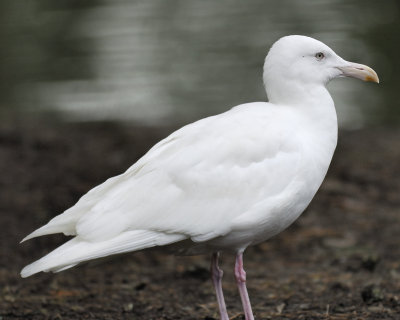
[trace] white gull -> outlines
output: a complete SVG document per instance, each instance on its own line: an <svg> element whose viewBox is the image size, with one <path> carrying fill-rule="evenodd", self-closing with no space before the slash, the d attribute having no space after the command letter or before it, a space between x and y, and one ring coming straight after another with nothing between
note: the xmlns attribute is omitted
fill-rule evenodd
<svg viewBox="0 0 400 320"><path fill-rule="evenodd" d="M346 61L320 41L304 36L288 36L280 39L272 46L265 60L263 80L270 102L256 102L239 105L224 113L203 119L183 127L158 143L124 173L109 180L89 191L72 207L26 237L23 241L39 236L56 233L75 236L71 240L23 269L21 275L26 277L41 271L61 271L91 259L158 246L170 245L177 253L188 254L212 253L211 270L222 320L229 320L221 287L222 271L218 266L219 252L232 251L236 254L235 274L246 320L254 319L245 283L246 279L242 256L247 247L264 241L279 233L296 220L309 204L325 177L337 143L337 119L333 101L325 86L333 78L347 76L379 83L376 73L367 66Z"/></svg>

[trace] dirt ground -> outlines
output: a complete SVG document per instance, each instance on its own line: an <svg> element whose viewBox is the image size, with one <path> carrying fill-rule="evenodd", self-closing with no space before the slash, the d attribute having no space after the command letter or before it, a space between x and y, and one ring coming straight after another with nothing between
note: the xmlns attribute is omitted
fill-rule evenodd
<svg viewBox="0 0 400 320"><path fill-rule="evenodd" d="M209 277L209 256L175 257L160 251L149 251L123 255L118 259L80 266L58 274L41 274L25 279L19 277L20 268L64 242L63 236L57 235L35 239L20 245L19 241L27 234L75 203L81 195L102 181L125 170L153 144L175 128L146 128L133 125L98 124L49 124L45 121L23 122L14 121L7 124L0 124L0 210L0 319L212 319L218 319L217 304ZM400 129L370 129L351 132L341 132L339 145L326 181L309 208L293 226L270 241L248 249L245 253L245 267L247 271L249 293L256 319L400 319ZM224 287L227 306L232 319L244 319L233 275L233 256L223 254Z"/></svg>

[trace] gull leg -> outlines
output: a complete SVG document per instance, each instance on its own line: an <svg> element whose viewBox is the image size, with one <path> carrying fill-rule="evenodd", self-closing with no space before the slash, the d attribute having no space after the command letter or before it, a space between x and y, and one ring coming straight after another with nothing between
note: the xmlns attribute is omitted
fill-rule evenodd
<svg viewBox="0 0 400 320"><path fill-rule="evenodd" d="M243 268L243 252L239 252L236 257L235 270L235 276L240 295L246 320L254 320L254 318L250 302L249 297L246 286L246 273L244 269Z"/></svg>
<svg viewBox="0 0 400 320"><path fill-rule="evenodd" d="M221 320L229 320L222 289L222 283L223 271L219 268L218 264L219 252L217 252L212 254L211 263L211 270L212 280L216 293L219 309Z"/></svg>

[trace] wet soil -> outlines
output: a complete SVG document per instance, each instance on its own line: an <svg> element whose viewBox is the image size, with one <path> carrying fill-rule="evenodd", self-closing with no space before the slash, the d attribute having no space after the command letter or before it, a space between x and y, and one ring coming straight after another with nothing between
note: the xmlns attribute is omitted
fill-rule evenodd
<svg viewBox="0 0 400 320"><path fill-rule="evenodd" d="M107 178L122 172L141 156L148 148L175 128L149 128L132 125L98 124L50 124L46 121L0 123L0 226L0 319L218 319L217 306L208 272L209 256L177 257L168 255L161 250L126 254L114 260L80 266L58 274L41 274L25 279L18 277L22 267L62 243L66 239L59 235L45 237L18 244L24 236L76 202L82 194ZM351 132L341 132L338 149L326 180L309 208L289 229L267 242L248 249L245 254L249 293L251 298L256 319L400 319L400 129L370 129ZM224 288L228 310L232 319L244 319L233 275L233 256L224 254L221 263L224 270Z"/></svg>

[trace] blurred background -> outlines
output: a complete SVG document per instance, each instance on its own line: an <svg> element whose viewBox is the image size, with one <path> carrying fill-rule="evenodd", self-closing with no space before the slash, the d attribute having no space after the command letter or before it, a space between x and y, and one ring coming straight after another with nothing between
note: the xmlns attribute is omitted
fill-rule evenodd
<svg viewBox="0 0 400 320"><path fill-rule="evenodd" d="M350 129L373 125L397 125L400 120L399 100L397 94L400 82L399 44L400 28L400 2L396 0L378 1L335 0L305 1L287 0L275 1L253 0L244 2L228 0L212 1L173 0L130 1L126 0L60 1L45 0L29 1L2 0L0 4L0 106L3 117L15 112L20 117L31 117L45 114L59 120L78 121L131 121L149 125L160 125L189 122L205 116L221 112L235 105L246 102L266 100L262 79L263 60L273 42L284 35L293 34L309 35L326 43L345 59L369 65L376 70L381 80L380 86L345 79L330 83L330 90L335 100L341 125Z"/></svg>
<svg viewBox="0 0 400 320"><path fill-rule="evenodd" d="M91 188L127 169L155 143L180 126L206 116L222 112L238 104L267 99L262 82L262 65L269 48L278 38L290 34L308 35L323 41L345 59L371 66L379 74L380 85L349 79L338 79L328 84L336 105L341 128L338 146L326 179L307 211L287 230L271 240L247 250L245 259L250 294L257 319L397 319L400 312L400 249L399 245L400 203L400 109L399 102L400 76L400 0L394 0L279 0L145 0L38 0L32 1L0 0L0 222L0 319L61 319L65 320L86 319L218 319L217 308L212 287L209 281L209 257L174 257L162 252L142 252L124 255L118 260L97 266L83 265L59 274L42 273L22 280L18 272L25 266L66 241L63 235L43 237L19 244L23 237L72 205ZM224 286L228 308L234 319L243 319L233 275L233 255L223 254Z"/></svg>

